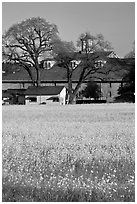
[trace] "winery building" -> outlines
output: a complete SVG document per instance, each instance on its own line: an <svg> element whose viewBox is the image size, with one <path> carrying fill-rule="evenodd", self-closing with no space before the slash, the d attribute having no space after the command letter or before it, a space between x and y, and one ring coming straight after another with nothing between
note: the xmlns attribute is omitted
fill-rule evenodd
<svg viewBox="0 0 137 204"><path fill-rule="evenodd" d="M117 92L118 88L124 84L123 77L127 72L134 64L135 63L135 59L119 59L119 63L115 63L117 60L117 56L112 52L99 52L97 53L99 57L97 61L96 62L95 66L102 66L102 72L95 73L90 76L87 80L84 80L81 86L80 90L82 90L86 85L89 80L93 80L94 81L98 84L100 88L101 94L99 99L102 100L106 100L106 102L113 102L116 96L117 96ZM32 88L27 88L31 86L32 86L32 82L26 70L19 65L3 63L2 70L3 70L2 75L2 87L3 93L7 91L7 90L12 90L14 91L13 92L17 92L13 90L17 90L20 92L19 90L25 91L30 94L27 95L29 98ZM44 87L58 87L57 89L59 89L59 87L63 87L67 90L68 83L67 82L67 73L65 68L63 67L59 67L55 61L51 60L50 67L45 66L46 62L42 63L43 65L40 70L41 82L41 86L44 88L40 88L42 92L42 97L38 93L37 98L37 100L43 100L44 96L43 89L47 90ZM72 77L73 87L75 87L77 82L78 82L80 71L81 56L80 53L76 59L72 61L72 65L75 69ZM52 97L51 93L53 88L50 88L48 92L48 96ZM106 66L107 67L109 67L109 71L108 72L104 71ZM108 66L105 65L107 65L107 59L110 59L110 62ZM30 103L28 101L26 102L25 100L25 104L26 104ZM7 66L10 66L10 70L9 67L7 72ZM36 93L34 95L36 96L37 91L35 89ZM45 92L45 97L47 94L47 92ZM48 60L48 64L49 66L49 58ZM54 95L57 95L61 93L58 93ZM63 98L63 104L65 103ZM11 93L13 91L10 91L10 95ZM20 93L17 95L21 95ZM64 98L66 97L65 95Z"/></svg>

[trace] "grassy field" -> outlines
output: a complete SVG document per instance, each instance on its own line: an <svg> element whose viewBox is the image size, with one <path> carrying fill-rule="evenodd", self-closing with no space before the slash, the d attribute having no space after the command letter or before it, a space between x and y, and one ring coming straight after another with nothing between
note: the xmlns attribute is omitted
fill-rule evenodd
<svg viewBox="0 0 137 204"><path fill-rule="evenodd" d="M135 109L134 104L102 104L92 105L42 106L3 106L2 109L2 127L3 131L2 138L3 156L2 154L3 164L3 196L2 201L11 202L15 201L19 202L39 202L62 201L67 202L78 201L87 202L96 201L101 202L110 201L135 201L135 186L134 188L135 172Z"/></svg>

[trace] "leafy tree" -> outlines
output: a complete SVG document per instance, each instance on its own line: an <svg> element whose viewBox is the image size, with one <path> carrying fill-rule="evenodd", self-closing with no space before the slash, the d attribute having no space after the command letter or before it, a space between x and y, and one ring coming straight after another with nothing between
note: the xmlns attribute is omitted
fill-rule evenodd
<svg viewBox="0 0 137 204"><path fill-rule="evenodd" d="M61 39L56 40L53 46L53 54L56 60L56 57L58 54L66 52L65 53L75 52L76 50L76 49L72 41L69 42L60 40Z"/></svg>
<svg viewBox="0 0 137 204"><path fill-rule="evenodd" d="M85 96L87 98L94 98L95 100L99 98L101 93L100 87L99 87L97 83L93 81L89 81L87 84L86 88L82 91L84 97Z"/></svg>
<svg viewBox="0 0 137 204"><path fill-rule="evenodd" d="M55 41L59 39L58 34L57 26L46 21L45 19L38 17L37 18L33 17L33 18L28 19L21 22L10 27L7 32L3 35L2 42L3 60L12 62L17 63L18 63L23 66L22 67L26 69L31 79L34 86L39 86L40 84L40 62L44 54L52 51L52 46L54 45Z"/></svg>
<svg viewBox="0 0 137 204"><path fill-rule="evenodd" d="M118 92L119 96L116 97L116 101L129 102L135 102L135 64L133 64L133 65L128 73L123 77L123 81L127 81L123 86L119 87Z"/></svg>
<svg viewBox="0 0 137 204"><path fill-rule="evenodd" d="M88 79L89 75L92 76L92 74L97 73L102 73L102 67L95 67L95 62L98 58L99 56L95 53L96 49L98 51L107 51L111 49L112 49L109 42L104 40L104 39L103 35L100 34L95 37L90 35L89 33L86 33L86 35L82 34L82 36L81 34L78 40L78 46L80 46L81 40L79 40L85 36L91 39L92 44L85 45L85 50L81 50L83 51L82 53L78 52L68 52L68 50L64 48L63 51L60 51L57 56L56 59L58 61L58 65L65 68L66 69L68 84L68 97L69 95L68 102L69 104L73 104L75 100L77 93L81 85L84 80ZM73 78L76 73L79 77L78 76L78 81L75 88L73 90L72 85ZM74 66L72 66L72 62L74 61L77 60L78 62L79 63ZM103 72L104 74L105 70L105 68Z"/></svg>
<svg viewBox="0 0 137 204"><path fill-rule="evenodd" d="M123 78L123 81L126 81L123 86L120 86L118 90L118 95L120 95L116 97L116 101L131 102L135 102L135 40L133 43L133 47L131 51L126 55L124 61L125 61L129 60L128 65L130 68Z"/></svg>

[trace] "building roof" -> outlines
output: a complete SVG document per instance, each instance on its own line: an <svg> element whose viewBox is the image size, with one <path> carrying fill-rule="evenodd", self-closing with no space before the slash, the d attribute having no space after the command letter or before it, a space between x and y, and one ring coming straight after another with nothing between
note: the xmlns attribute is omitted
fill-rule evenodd
<svg viewBox="0 0 137 204"><path fill-rule="evenodd" d="M64 80L62 79L66 80L66 70L63 68L58 67L60 66L56 66L52 67L53 68L46 70L48 69L42 69L40 70L41 80L44 81L55 81ZM29 76L27 71L22 67L21 69L20 67L20 71L13 73L6 74L2 74L2 79L3 83L5 81L10 81L8 82L15 81L31 81L30 77ZM34 69L32 67L32 72L33 76L35 76L35 72L36 73Z"/></svg>
<svg viewBox="0 0 137 204"><path fill-rule="evenodd" d="M38 95L36 96L41 95L56 95L60 94L60 93L64 87L65 86L43 86L35 87L32 86L28 87L29 88L25 91L25 95Z"/></svg>
<svg viewBox="0 0 137 204"><path fill-rule="evenodd" d="M135 59L123 59L111 58L107 60L106 66L102 68L101 72L99 72L99 71L94 74L92 74L92 78L96 80L100 78L107 81L108 80L116 81L117 80L122 80L122 79L126 72L127 74L127 70L135 64ZM67 73L66 69L55 64L51 69L41 69L40 71L41 81L44 82L57 82L62 81L66 82L67 80ZM22 82L31 82L31 80L29 76L27 71L25 69L18 65L16 65L17 67L17 71L14 71L14 73L5 74L4 72L2 75L2 81L5 82ZM74 70L72 77L73 82L74 81L78 81L81 71L81 65L77 65L79 66ZM100 56L104 55L108 55L112 53L113 52L97 52L95 53L100 55ZM35 70L32 68L32 69L33 76L37 76L35 74ZM20 68L20 72L19 70Z"/></svg>
<svg viewBox="0 0 137 204"><path fill-rule="evenodd" d="M100 59L106 59L111 56L112 58L112 56L117 58L117 55L112 51L98 51L94 52L88 53L88 58L90 59L98 57L96 58ZM84 52L80 51L78 52L71 52L67 53L68 56L74 60L83 60L87 58L87 54Z"/></svg>
<svg viewBox="0 0 137 204"><path fill-rule="evenodd" d="M67 73L66 69L58 66L55 66L48 70L44 69L40 69L41 81L46 82L51 82L49 81L57 82L62 81L66 82L67 80ZM20 71L21 72L11 73L7 75L2 74L2 81L5 82L24 82L31 82L31 80L27 72L23 67ZM105 80L117 80L122 79L126 71L125 69L121 70L119 69L121 68L117 67L118 70L114 72L112 71L107 74L105 73L105 69L101 71L104 71L104 74L102 74L98 72L92 75L92 77L96 79L97 77L100 78L102 77ZM73 72L72 79L73 81L77 81L81 72L81 68L80 66ZM33 71L33 75L35 75L35 71L33 68L32 73Z"/></svg>

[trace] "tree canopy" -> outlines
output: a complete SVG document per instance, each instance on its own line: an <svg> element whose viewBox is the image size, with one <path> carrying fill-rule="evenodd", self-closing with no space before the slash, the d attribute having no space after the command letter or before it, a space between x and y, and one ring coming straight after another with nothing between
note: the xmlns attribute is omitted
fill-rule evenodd
<svg viewBox="0 0 137 204"><path fill-rule="evenodd" d="M112 51L113 49L110 42L104 39L104 38L103 34L98 34L95 36L91 35L88 31L86 34L86 36L87 36L89 40L89 44L88 45L89 49L91 52L100 51ZM77 46L80 47L81 47L81 38L82 40L85 36L85 33L82 33L79 37L77 41Z"/></svg>
<svg viewBox="0 0 137 204"><path fill-rule="evenodd" d="M57 27L55 24L51 24L44 19L39 17L35 18L35 17L28 19L21 22L10 27L7 32L3 35L2 42L3 59L6 61L9 61L21 64L27 71L33 83L33 85L35 85L39 86L40 82L40 62L45 54L51 52L54 44L56 40L59 40ZM36 76L33 76L32 71L32 67L36 72Z"/></svg>
<svg viewBox="0 0 137 204"><path fill-rule="evenodd" d="M133 65L130 69L128 73L123 77L123 81L127 81L122 85L124 86L120 86L118 90L118 95L120 95L116 97L116 101L127 102L135 102L135 65Z"/></svg>
<svg viewBox="0 0 137 204"><path fill-rule="evenodd" d="M87 98L94 98L95 100L99 98L101 94L101 92L100 88L97 83L93 81L89 81L87 84L87 86L85 88L82 92L83 96L85 96Z"/></svg>
<svg viewBox="0 0 137 204"><path fill-rule="evenodd" d="M127 102L135 102L135 40L133 43L133 47L131 51L127 54L126 53L124 60L122 60L126 62L126 65L128 61L128 67L129 67L128 71L123 77L122 81L126 81L125 82L122 87L121 85L118 90L118 96L116 97L116 101Z"/></svg>
<svg viewBox="0 0 137 204"><path fill-rule="evenodd" d="M76 47L75 47L73 42L71 41L69 42L60 40L59 38L58 40L56 40L53 46L53 54L56 60L57 55L62 53L66 54L65 53L75 52L76 51Z"/></svg>

